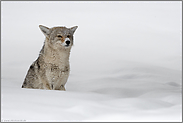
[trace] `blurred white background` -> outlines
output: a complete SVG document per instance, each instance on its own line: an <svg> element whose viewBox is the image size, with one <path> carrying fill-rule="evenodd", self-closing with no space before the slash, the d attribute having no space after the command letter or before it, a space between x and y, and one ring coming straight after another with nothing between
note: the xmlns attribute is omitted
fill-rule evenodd
<svg viewBox="0 0 183 123"><path fill-rule="evenodd" d="M181 20L182 16L181 11L181 6L180 2L46 2L3 2L2 7L2 63L6 64L6 61L14 63L21 62L22 64L27 61L31 62L38 57L38 53L42 47L44 41L44 37L38 26L40 23L49 27L62 26L71 27L75 25L79 26L75 34L75 45L72 51L72 55L71 59L73 64L78 64L71 67L78 66L85 68L88 67L94 67L100 63L106 65L108 60L114 61L117 60L125 60L141 62L173 69L180 70L181 66L181 45L181 29L182 25Z"/></svg>

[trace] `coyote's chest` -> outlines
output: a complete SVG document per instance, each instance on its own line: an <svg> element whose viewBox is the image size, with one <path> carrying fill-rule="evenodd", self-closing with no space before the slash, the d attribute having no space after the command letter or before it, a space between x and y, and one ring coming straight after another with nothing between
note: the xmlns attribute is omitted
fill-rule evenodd
<svg viewBox="0 0 183 123"><path fill-rule="evenodd" d="M51 85L55 85L56 83L60 83L65 84L65 80L64 82L60 81L65 77L69 75L69 65L65 66L67 65L60 65L60 66L53 64L49 63L48 65L47 63L46 76L48 80Z"/></svg>
<svg viewBox="0 0 183 123"><path fill-rule="evenodd" d="M69 58L70 50L66 51L57 51L57 52L47 49L45 54L43 58L46 66L46 70L45 71L46 77L50 86L52 89L59 88L61 87L59 86L65 85L65 84L67 81L69 74L70 67L69 66Z"/></svg>

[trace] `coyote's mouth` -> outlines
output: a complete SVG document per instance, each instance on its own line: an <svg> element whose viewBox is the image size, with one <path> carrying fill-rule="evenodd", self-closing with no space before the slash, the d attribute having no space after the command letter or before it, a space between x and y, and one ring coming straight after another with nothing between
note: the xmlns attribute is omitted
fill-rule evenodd
<svg viewBox="0 0 183 123"><path fill-rule="evenodd" d="M65 47L69 47L70 45L71 44L66 44Z"/></svg>

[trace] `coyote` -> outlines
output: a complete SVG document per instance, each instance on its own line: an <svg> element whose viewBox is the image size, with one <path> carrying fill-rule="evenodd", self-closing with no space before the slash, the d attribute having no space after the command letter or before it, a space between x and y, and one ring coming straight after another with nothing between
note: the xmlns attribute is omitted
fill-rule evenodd
<svg viewBox="0 0 183 123"><path fill-rule="evenodd" d="M23 84L22 87L23 88L43 89L52 90L65 90L65 85L69 76L70 69L69 62L70 51L73 44L73 35L78 26L75 26L71 28L61 27L56 27L50 28L40 25L39 26L39 27L45 36L45 41L43 46L36 61L33 62L28 71Z"/></svg>

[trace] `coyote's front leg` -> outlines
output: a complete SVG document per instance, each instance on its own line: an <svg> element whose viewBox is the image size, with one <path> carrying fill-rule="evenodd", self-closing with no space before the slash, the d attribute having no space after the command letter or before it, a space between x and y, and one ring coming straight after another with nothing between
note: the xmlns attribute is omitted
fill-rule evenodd
<svg viewBox="0 0 183 123"><path fill-rule="evenodd" d="M64 87L67 81L69 74L68 70L67 72L60 72L59 78L54 85L54 88L52 89L57 90L64 90L65 91L66 90L65 87Z"/></svg>
<svg viewBox="0 0 183 123"><path fill-rule="evenodd" d="M45 77L39 77L40 81L42 84L43 85L40 89L52 90L49 83L47 78Z"/></svg>

